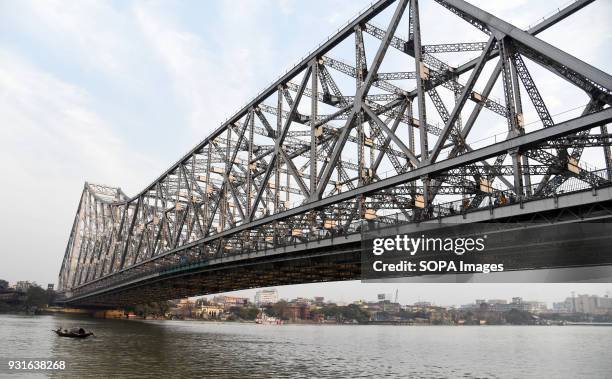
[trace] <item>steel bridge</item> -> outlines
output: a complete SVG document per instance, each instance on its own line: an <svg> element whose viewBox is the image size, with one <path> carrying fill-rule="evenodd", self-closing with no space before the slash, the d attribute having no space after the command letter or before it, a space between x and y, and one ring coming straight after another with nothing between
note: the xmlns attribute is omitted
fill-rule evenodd
<svg viewBox="0 0 612 379"><path fill-rule="evenodd" d="M118 188L85 183L59 274L59 287L67 303L95 306L112 306L272 285L360 278L359 245L364 228L390 234L443 220L462 223L522 220L577 222L612 219L612 155L607 125L612 119L612 78L608 73L539 39L537 35L587 6L595 0L578 0L525 31L462 0L431 0L439 13L452 12L458 28L476 28L480 41L424 44L417 0L380 0L367 8L247 104L140 193L130 198ZM580 109L573 119L551 114L539 86L537 75L551 77L567 87L573 101L567 108ZM536 267L528 255L522 254L522 269ZM612 264L612 257L599 255L597 263ZM532 113L537 119L528 123L523 115Z"/></svg>

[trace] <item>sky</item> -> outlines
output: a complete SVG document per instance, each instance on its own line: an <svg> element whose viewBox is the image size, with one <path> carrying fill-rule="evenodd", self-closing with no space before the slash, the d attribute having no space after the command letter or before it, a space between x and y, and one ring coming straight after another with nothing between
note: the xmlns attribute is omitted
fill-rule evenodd
<svg viewBox="0 0 612 379"><path fill-rule="evenodd" d="M56 1L0 0L0 197L4 199L0 230L0 278L13 282L20 280L55 283L84 181L121 187L130 196L142 189L249 100L367 5L369 1L343 0L299 1L295 0L125 1ZM540 37L610 73L612 28L606 17L612 10L611 0L600 0L540 36ZM479 1L473 3L525 29L540 19L566 4L566 0L536 1L519 0ZM399 293L407 299L431 297L440 302L477 297L476 286L486 293L510 294L506 287L490 284L402 284ZM453 15L431 1L421 0L423 38L429 43L442 42L444 36L454 35ZM325 292L327 297L350 300L351 294L373 296L379 292L375 284L346 283L283 287L287 297ZM553 115L567 110L565 90L554 77L538 71L549 84L550 106ZM575 287L542 285L541 297L563 297ZM612 286L581 284L580 291L602 294ZM534 287L515 284L514 292L533 293Z"/></svg>

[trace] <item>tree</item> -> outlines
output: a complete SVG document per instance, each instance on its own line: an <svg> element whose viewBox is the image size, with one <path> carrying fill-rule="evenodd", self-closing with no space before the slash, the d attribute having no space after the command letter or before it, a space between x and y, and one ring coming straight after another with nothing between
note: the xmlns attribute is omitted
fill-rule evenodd
<svg viewBox="0 0 612 379"><path fill-rule="evenodd" d="M190 301L184 305L182 309L182 313L183 317L187 317L191 318L193 317L194 305L195 304Z"/></svg>
<svg viewBox="0 0 612 379"><path fill-rule="evenodd" d="M250 307L246 307L234 306L229 309L230 315L230 319L253 320L258 316L259 312L259 308Z"/></svg>
<svg viewBox="0 0 612 379"><path fill-rule="evenodd" d="M533 315L529 312L516 309L512 309L504 313L504 316L507 322L511 324L519 325L532 324L533 322Z"/></svg>
<svg viewBox="0 0 612 379"><path fill-rule="evenodd" d="M271 306L265 308L264 312L269 316L274 317L276 317L284 320L288 320L287 314L287 310L288 306L287 302L283 300L281 300Z"/></svg>
<svg viewBox="0 0 612 379"><path fill-rule="evenodd" d="M160 317L164 317L170 308L171 304L167 301L162 301L160 302L151 302L137 305L128 309L126 309L127 311L132 310L136 314L146 319L149 316Z"/></svg>
<svg viewBox="0 0 612 379"><path fill-rule="evenodd" d="M49 301L49 295L46 290L37 285L33 285L27 290L25 303L24 305L26 310L29 310L33 308L38 308L43 307L48 305Z"/></svg>
<svg viewBox="0 0 612 379"><path fill-rule="evenodd" d="M7 289L9 286L9 282L5 280L1 279L0 280L0 289Z"/></svg>
<svg viewBox="0 0 612 379"><path fill-rule="evenodd" d="M341 313L344 319L350 321L354 320L360 323L368 322L370 318L370 313L362 309L356 304L350 304L347 306L341 307Z"/></svg>
<svg viewBox="0 0 612 379"><path fill-rule="evenodd" d="M172 307L172 303L168 301L159 301L161 302L156 302L152 303L156 306L157 312L157 314L162 317L166 315L171 307Z"/></svg>

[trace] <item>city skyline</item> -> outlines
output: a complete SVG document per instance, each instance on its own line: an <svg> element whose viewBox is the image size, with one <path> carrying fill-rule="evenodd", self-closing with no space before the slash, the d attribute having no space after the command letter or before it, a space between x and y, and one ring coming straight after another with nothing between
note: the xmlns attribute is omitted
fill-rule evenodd
<svg viewBox="0 0 612 379"><path fill-rule="evenodd" d="M312 298L316 296L323 296L326 301L350 303L357 300L375 301L378 294L395 294L395 290L398 290L398 303L403 304L411 304L421 301L428 301L440 306L457 306L473 302L477 299L504 299L509 301L514 297L521 297L526 300L544 302L550 307L552 303L561 301L571 296L573 291L576 295L584 294L602 296L608 295L612 296L612 285L608 283L541 283L537 284L511 283L455 283L456 288L451 288L448 284L438 283L417 283L361 284L359 294L342 293L351 282L328 282L329 293L340 293L340 297L328 297L325 288L314 284L302 284L261 288L229 292L212 295L204 295L208 298L218 295L227 295L254 298L257 291L262 289L277 288L279 299L291 300L298 297ZM415 287L423 292L414 294Z"/></svg>

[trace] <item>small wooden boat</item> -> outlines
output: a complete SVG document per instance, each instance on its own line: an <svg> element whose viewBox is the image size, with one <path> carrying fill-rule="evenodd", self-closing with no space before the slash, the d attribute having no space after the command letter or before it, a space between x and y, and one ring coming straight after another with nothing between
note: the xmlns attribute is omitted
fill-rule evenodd
<svg viewBox="0 0 612 379"><path fill-rule="evenodd" d="M83 329L79 330L63 331L60 329L56 330L53 330L57 335L61 337L78 338L86 338L92 335L94 334L91 332L85 332Z"/></svg>

